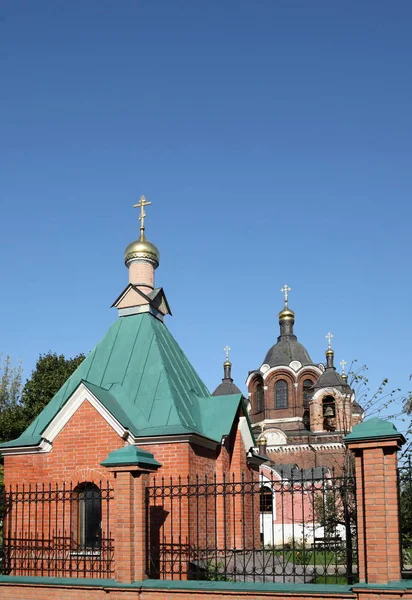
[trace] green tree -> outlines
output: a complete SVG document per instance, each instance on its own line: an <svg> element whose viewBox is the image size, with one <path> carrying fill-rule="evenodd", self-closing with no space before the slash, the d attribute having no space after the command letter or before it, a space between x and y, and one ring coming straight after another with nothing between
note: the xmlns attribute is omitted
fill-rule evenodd
<svg viewBox="0 0 412 600"><path fill-rule="evenodd" d="M22 366L20 362L17 366L13 366L10 355L4 357L0 354L0 442L5 442L19 435L21 426L19 423L21 419L22 408L21 403L22 381Z"/></svg>
<svg viewBox="0 0 412 600"><path fill-rule="evenodd" d="M0 355L0 442L4 442L17 437L21 431L22 410L21 401L22 379L22 366L20 362L17 366L13 366L10 355ZM3 485L3 468L2 459L0 459L0 495Z"/></svg>
<svg viewBox="0 0 412 600"><path fill-rule="evenodd" d="M63 354L59 355L56 353L49 352L40 355L31 376L24 386L22 393L22 399L25 427L35 418L53 397L84 359L84 354L80 354L72 358L66 358Z"/></svg>

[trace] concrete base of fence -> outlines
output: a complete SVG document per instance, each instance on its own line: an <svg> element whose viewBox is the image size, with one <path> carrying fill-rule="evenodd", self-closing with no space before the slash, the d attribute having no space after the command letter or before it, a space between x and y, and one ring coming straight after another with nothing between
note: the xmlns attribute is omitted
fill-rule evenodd
<svg viewBox="0 0 412 600"><path fill-rule="evenodd" d="M148 580L130 583L122 583L106 579L92 579L0 576L0 596L2 600L49 600L53 598L64 600L143 600L185 600L189 597L193 600L213 598L221 600L232 600L241 598L259 600L274 598L296 600L309 600L322 598L326 600L350 599L357 600L377 600L383 598L387 600L412 600L412 581L407 580L384 585L357 584L353 586L340 585L252 583L185 581L170 581Z"/></svg>

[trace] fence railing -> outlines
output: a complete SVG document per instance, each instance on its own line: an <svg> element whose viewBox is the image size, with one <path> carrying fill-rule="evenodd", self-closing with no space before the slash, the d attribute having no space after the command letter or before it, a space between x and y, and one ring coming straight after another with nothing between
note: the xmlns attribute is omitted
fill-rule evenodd
<svg viewBox="0 0 412 600"><path fill-rule="evenodd" d="M4 574L71 577L110 577L114 571L114 544L110 531L110 504L114 494L109 482L96 485L92 483L85 483L74 486L66 486L40 485L16 487L2 493L0 500L0 520L2 531L0 572Z"/></svg>
<svg viewBox="0 0 412 600"><path fill-rule="evenodd" d="M342 583L353 583L357 576L357 547L355 501L355 483L353 477L336 477L333 472L322 469L307 470L291 469L286 473L257 476L255 480L242 480L208 478L155 480L146 491L147 531L147 572L149 577L165 579L198 579L236 581Z"/></svg>
<svg viewBox="0 0 412 600"><path fill-rule="evenodd" d="M400 529L401 545L401 560L402 570L404 574L412 574L412 461L410 456L402 461L398 468L399 502Z"/></svg>

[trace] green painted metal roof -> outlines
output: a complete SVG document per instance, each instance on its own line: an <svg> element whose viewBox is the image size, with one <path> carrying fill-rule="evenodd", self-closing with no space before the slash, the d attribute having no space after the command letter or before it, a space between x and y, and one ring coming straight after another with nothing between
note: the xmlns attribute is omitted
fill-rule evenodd
<svg viewBox="0 0 412 600"><path fill-rule="evenodd" d="M38 439L51 421L81 383L87 387L117 419L121 424L136 436L165 435L193 432L218 442L222 436L229 433L242 398L241 394L213 398L165 325L148 313L121 317L112 325L106 334L19 439L0 445L6 447L38 443L30 440Z"/></svg>
<svg viewBox="0 0 412 600"><path fill-rule="evenodd" d="M375 417L364 421L354 426L352 432L345 436L344 441L357 441L380 438L392 438L397 437L404 443L405 439L404 437L391 422Z"/></svg>
<svg viewBox="0 0 412 600"><path fill-rule="evenodd" d="M128 445L110 452L108 456L101 464L103 466L110 467L131 465L135 465L143 468L146 467L150 467L150 469L156 469L162 466L159 462L155 460L153 454L141 448L137 448L136 446Z"/></svg>

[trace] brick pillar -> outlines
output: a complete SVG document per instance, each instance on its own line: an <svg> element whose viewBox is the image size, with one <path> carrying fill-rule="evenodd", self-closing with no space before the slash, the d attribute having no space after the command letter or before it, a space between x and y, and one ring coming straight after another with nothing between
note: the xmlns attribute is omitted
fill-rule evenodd
<svg viewBox="0 0 412 600"><path fill-rule="evenodd" d="M114 476L114 506L112 519L115 554L115 579L120 582L130 583L134 581L145 579L145 557L146 551L145 526L145 488L147 484L148 473L143 471L133 471L123 466L123 470L110 469Z"/></svg>
<svg viewBox="0 0 412 600"><path fill-rule="evenodd" d="M150 474L162 465L153 459L153 455L134 446L127 446L109 454L106 460L101 463L114 475L114 505L111 511L111 518L114 546L115 580L124 583L130 583L147 578L146 571L146 512L145 493Z"/></svg>
<svg viewBox="0 0 412 600"><path fill-rule="evenodd" d="M391 581L399 581L401 577L399 514L397 476L397 452L405 440L391 423L376 418L365 421L354 427L352 432L345 439L345 444L354 454L355 459L358 544L359 581L371 584L386 584Z"/></svg>
<svg viewBox="0 0 412 600"><path fill-rule="evenodd" d="M323 412L322 401L320 397L315 398L311 399L313 400L309 403L310 419L310 428L312 432L320 432L324 431L323 422Z"/></svg>

